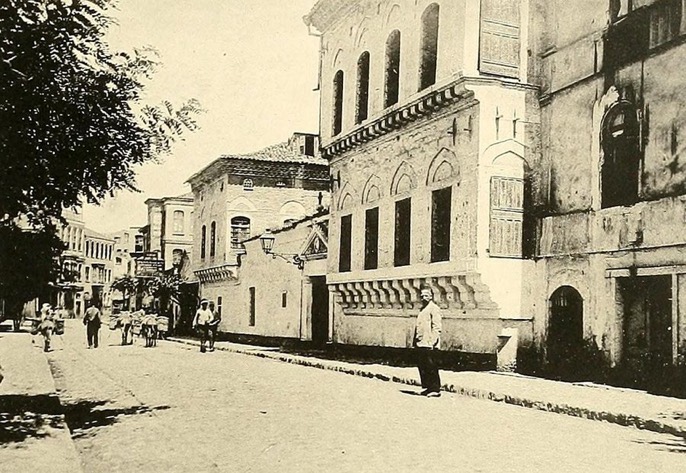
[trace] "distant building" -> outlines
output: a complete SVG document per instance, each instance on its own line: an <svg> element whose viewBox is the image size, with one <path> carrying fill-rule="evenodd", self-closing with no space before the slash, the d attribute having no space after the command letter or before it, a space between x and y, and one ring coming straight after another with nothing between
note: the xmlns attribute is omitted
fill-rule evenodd
<svg viewBox="0 0 686 473"><path fill-rule="evenodd" d="M84 309L84 280L86 229L83 217L79 210L70 209L63 212L63 217L67 224L58 228L58 234L66 247L61 256L61 273L55 287L55 292L51 302L56 306L62 307L69 314L78 317L82 316Z"/></svg>
<svg viewBox="0 0 686 473"><path fill-rule="evenodd" d="M85 233L84 258L85 257L83 278L84 288L84 298L91 304L97 305L101 307L110 305L109 287L113 279L113 271L114 249L115 239L86 228Z"/></svg>
<svg viewBox="0 0 686 473"><path fill-rule="evenodd" d="M108 235L114 242L113 267L113 279L117 279L124 276L135 276L135 262L133 258L134 254L143 252L145 248L144 243L144 236L141 232L141 227L131 227Z"/></svg>
<svg viewBox="0 0 686 473"><path fill-rule="evenodd" d="M145 200L148 208L148 224L146 228L146 252L157 252L160 259L164 260L164 269L168 270L180 266L184 258L189 258L192 253L193 243L193 220L194 198L192 192L176 197L168 197Z"/></svg>
<svg viewBox="0 0 686 473"><path fill-rule="evenodd" d="M330 339L329 310L329 292L326 282L326 269L328 217L325 211L319 214L302 219L270 232L274 240L272 251L280 256L272 256L263 252L259 234L244 242L245 254L241 258L241 265L237 273L237 280L229 284L214 285L204 284L203 296L214 301L222 315L221 331L239 339L262 338L295 339L324 344Z"/></svg>
<svg viewBox="0 0 686 473"><path fill-rule="evenodd" d="M205 168L189 178L195 200L192 266L199 285L198 291L201 296L216 300L227 295L228 287L235 284L241 255L245 254L244 241L262 233L265 229L282 227L328 207L329 197L329 170L327 161L320 156L318 135L296 132L288 141L274 145L253 153L225 155L218 158Z"/></svg>

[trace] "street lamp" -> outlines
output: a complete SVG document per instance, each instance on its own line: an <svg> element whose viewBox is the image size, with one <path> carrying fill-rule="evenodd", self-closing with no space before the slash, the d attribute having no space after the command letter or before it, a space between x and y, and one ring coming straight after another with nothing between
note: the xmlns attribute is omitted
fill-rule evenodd
<svg viewBox="0 0 686 473"><path fill-rule="evenodd" d="M298 269L302 270L304 266L304 262L299 255L295 254L283 254L277 253L273 251L273 247L275 240L274 234L271 233L268 228L260 237L260 241L261 247L263 251L266 255L271 255L274 260L278 257L288 262L293 264L298 267Z"/></svg>
<svg viewBox="0 0 686 473"><path fill-rule="evenodd" d="M272 252L275 239L274 235L273 235L268 228L260 237L260 241L263 252L268 255L273 253Z"/></svg>

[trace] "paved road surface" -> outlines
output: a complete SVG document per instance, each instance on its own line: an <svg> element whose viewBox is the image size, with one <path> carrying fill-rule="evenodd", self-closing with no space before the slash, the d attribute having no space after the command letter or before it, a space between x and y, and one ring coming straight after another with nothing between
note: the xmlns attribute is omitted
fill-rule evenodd
<svg viewBox="0 0 686 473"><path fill-rule="evenodd" d="M163 342L150 350L138 345L118 347L118 333L103 329L104 341L97 350L86 350L84 327L72 322L49 356L57 384L69 406L68 420L85 472L415 472L422 471L439 472L673 472L686 471L686 443L680 438L448 394L434 400L408 394L410 387L224 352L202 354L192 347Z"/></svg>

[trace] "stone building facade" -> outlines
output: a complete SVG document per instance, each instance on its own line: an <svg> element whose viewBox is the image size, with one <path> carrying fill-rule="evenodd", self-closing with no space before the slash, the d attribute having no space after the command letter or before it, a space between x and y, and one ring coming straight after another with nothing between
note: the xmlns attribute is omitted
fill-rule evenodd
<svg viewBox="0 0 686 473"><path fill-rule="evenodd" d="M65 245L65 249L61 256L62 272L56 286L56 290L52 302L55 306L63 308L70 316L80 317L84 311L84 283L85 241L86 229L83 217L79 210L65 210L62 214L67 223L59 229L59 236Z"/></svg>
<svg viewBox="0 0 686 473"><path fill-rule="evenodd" d="M169 270L175 267L179 267L184 259L191 257L193 246L193 226L194 220L193 216L194 200L192 192L176 197L168 197L156 199L149 199L145 202L148 208L148 225L146 229L146 236L147 240L146 251L151 252L157 252L164 263L164 269Z"/></svg>
<svg viewBox="0 0 686 473"><path fill-rule="evenodd" d="M84 288L84 297L87 305L92 304L102 307L109 307L110 303L110 295L109 288L113 278L114 239L89 229L85 229L84 254L84 272L83 276Z"/></svg>
<svg viewBox="0 0 686 473"><path fill-rule="evenodd" d="M683 75L676 72L686 58L686 6L682 0L587 1L575 2L540 0L535 3L539 18L532 46L540 80L542 147L539 180L533 195L539 226L536 268L531 274L536 339L552 365L563 364L564 359L588 346L601 351L613 366L623 366L636 373L659 372L662 367L683 363L686 352L686 241L683 230L686 212L686 170L683 159L686 112Z"/></svg>
<svg viewBox="0 0 686 473"><path fill-rule="evenodd" d="M234 285L238 276L240 258L246 251L243 242L269 228L278 228L313 214L329 204L329 175L327 162L319 154L319 144L317 135L296 133L287 141L250 154L222 156L188 179L195 199L193 230L194 228L192 266L199 283L199 295L216 301L220 297L224 297L228 287Z"/></svg>
<svg viewBox="0 0 686 473"><path fill-rule="evenodd" d="M448 349L495 353L504 327L518 328L521 339L532 340L532 310L524 276L533 268L528 230L526 190L530 172L537 164L538 93L532 82L529 52L529 1L320 0L304 20L321 34L320 72L322 153L330 163L333 182L327 280L332 297L332 338L337 343L406 347L412 344L413 315L419 310L419 286L430 285L444 313L444 347Z"/></svg>
<svg viewBox="0 0 686 473"><path fill-rule="evenodd" d="M220 331L234 335L265 338L292 339L325 343L330 339L329 327L329 293L326 283L326 259L328 216L321 214L294 222L273 231L274 243L273 252L280 256L265 254L261 248L260 235L255 235L244 243L245 254L241 258L241 265L237 272L237 278L229 284L204 285L203 296L215 302L222 315Z"/></svg>

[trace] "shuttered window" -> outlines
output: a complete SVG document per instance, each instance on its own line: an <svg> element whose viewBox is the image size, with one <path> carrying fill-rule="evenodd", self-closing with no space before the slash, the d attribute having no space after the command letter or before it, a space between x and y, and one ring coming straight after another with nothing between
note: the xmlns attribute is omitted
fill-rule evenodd
<svg viewBox="0 0 686 473"><path fill-rule="evenodd" d="M662 45L678 37L680 32L680 28L682 19L682 0L665 0L655 3L652 7L650 14L650 29L649 47L652 48Z"/></svg>
<svg viewBox="0 0 686 473"><path fill-rule="evenodd" d="M490 243L489 250L491 256L523 258L522 244L524 183L522 179L501 177L493 177L491 181L491 206Z"/></svg>
<svg viewBox="0 0 686 473"><path fill-rule="evenodd" d="M352 246L351 248L352 232L352 215L346 215L341 218L340 248L339 249L339 272L348 272L351 268L351 254Z"/></svg>
<svg viewBox="0 0 686 473"><path fill-rule="evenodd" d="M411 199L407 198L396 202L395 211L395 239L394 266L404 266L410 264L411 240Z"/></svg>
<svg viewBox="0 0 686 473"><path fill-rule="evenodd" d="M450 187L438 190L432 192L432 209L431 232L431 262L449 261L450 257L451 221L452 216L451 212L452 190Z"/></svg>
<svg viewBox="0 0 686 473"><path fill-rule="evenodd" d="M482 0L481 5L480 61L479 68L482 73L492 74L515 78L519 78L520 50L520 0Z"/></svg>
<svg viewBox="0 0 686 473"><path fill-rule="evenodd" d="M335 73L333 84L333 114L332 133L334 137L342 132L343 114L343 103L344 81L344 72L340 70Z"/></svg>
<svg viewBox="0 0 686 473"><path fill-rule="evenodd" d="M365 270L378 269L378 243L379 237L378 233L379 225L379 208L376 207L371 209L366 210L365 217L365 259L364 266Z"/></svg>

